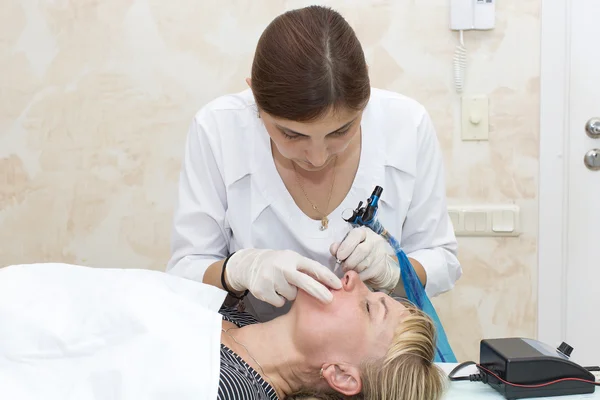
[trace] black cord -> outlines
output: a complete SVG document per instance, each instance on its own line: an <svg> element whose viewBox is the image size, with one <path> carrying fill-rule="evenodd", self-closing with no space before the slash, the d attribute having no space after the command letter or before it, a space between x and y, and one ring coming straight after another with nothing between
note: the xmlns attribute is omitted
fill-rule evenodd
<svg viewBox="0 0 600 400"><path fill-rule="evenodd" d="M452 381L463 381L480 382L487 383L487 374L481 374L483 373L476 374L472 374L465 376L455 377L454 375L461 370L469 366L478 364L472 361L468 361L462 363L457 366L448 374L448 378Z"/></svg>
<svg viewBox="0 0 600 400"><path fill-rule="evenodd" d="M471 365L476 365L476 363L472 361L468 361L462 363L457 366L448 374L448 378L452 381L454 381L467 380L462 378L468 378L466 377L454 377L455 374L461 370Z"/></svg>

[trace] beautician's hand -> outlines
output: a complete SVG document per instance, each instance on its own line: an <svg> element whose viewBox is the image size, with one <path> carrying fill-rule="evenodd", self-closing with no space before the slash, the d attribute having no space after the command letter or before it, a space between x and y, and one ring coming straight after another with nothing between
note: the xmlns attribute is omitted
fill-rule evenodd
<svg viewBox="0 0 600 400"><path fill-rule="evenodd" d="M324 303L331 302L333 297L328 287L339 290L342 286L341 281L330 269L315 261L302 256L296 252L287 250L283 251L255 249L244 249L237 252L230 257L225 272L227 281L232 289L238 291L243 291L247 289L257 298L278 307L283 306L285 302L284 298L291 301L296 298L298 287Z"/></svg>
<svg viewBox="0 0 600 400"><path fill-rule="evenodd" d="M393 257L391 248L385 239L368 228L364 227L359 227L352 229L341 243L333 243L330 248L331 254L339 260L343 261L341 265L344 271L353 270L359 274L359 278L374 289L390 292L396 288L400 278L400 270L397 263Z"/></svg>

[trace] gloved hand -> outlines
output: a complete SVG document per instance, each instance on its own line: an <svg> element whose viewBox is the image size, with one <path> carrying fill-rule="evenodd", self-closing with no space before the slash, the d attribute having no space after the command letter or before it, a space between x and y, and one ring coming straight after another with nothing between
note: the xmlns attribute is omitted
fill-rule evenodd
<svg viewBox="0 0 600 400"><path fill-rule="evenodd" d="M391 247L384 238L366 227L358 227L351 230L342 242L333 243L330 248L331 254L339 260L343 261L341 265L344 271L353 270L357 272L361 280L374 289L390 292L397 286L400 278L400 270L397 263L393 257L393 252Z"/></svg>
<svg viewBox="0 0 600 400"><path fill-rule="evenodd" d="M342 285L341 281L331 270L319 263L290 250L284 250L242 249L231 256L226 267L225 275L230 288L237 291L249 290L257 298L279 308L285 304L284 298L291 301L296 298L298 287L324 303L332 302L333 297L328 287L335 289L341 289Z"/></svg>

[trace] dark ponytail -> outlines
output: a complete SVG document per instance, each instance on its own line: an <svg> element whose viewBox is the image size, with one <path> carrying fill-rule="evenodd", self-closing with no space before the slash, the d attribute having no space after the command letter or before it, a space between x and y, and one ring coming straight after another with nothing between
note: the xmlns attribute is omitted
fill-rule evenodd
<svg viewBox="0 0 600 400"><path fill-rule="evenodd" d="M252 90L259 109L275 117L300 122L313 121L332 111L344 108L352 110L362 110L366 105L370 96L370 82L364 54L360 43L354 31L341 15L329 8L320 6L311 6L305 8L289 11L279 16L271 22L260 37L252 66L251 79Z"/></svg>

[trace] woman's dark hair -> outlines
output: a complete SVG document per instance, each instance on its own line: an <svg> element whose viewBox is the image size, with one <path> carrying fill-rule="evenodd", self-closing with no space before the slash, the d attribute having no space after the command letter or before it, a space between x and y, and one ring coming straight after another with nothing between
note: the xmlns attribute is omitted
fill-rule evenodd
<svg viewBox="0 0 600 400"><path fill-rule="evenodd" d="M251 79L252 90L258 108L274 117L301 122L314 121L329 112L345 108L358 111L365 107L370 97L370 82L364 54L360 43L354 31L342 16L330 8L319 6L310 6L305 8L289 11L275 18L264 31L259 40L252 66Z"/></svg>

